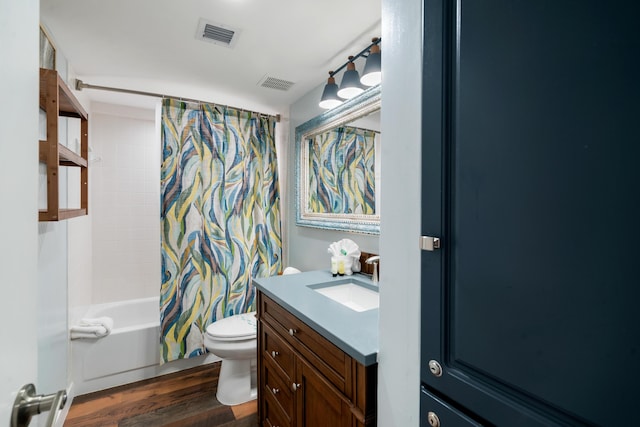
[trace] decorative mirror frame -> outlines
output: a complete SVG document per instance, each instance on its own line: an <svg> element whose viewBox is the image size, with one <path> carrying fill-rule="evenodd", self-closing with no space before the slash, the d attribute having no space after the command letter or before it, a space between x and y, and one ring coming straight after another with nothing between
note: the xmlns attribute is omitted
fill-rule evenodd
<svg viewBox="0 0 640 427"><path fill-rule="evenodd" d="M316 228L356 232L368 234L380 234L380 213L374 215L354 214L316 213L307 211L309 205L308 170L309 159L303 143L312 136L338 126L346 124L380 109L381 105L381 86L379 85L368 89L363 93L324 113L298 126L295 131L296 155L296 225Z"/></svg>

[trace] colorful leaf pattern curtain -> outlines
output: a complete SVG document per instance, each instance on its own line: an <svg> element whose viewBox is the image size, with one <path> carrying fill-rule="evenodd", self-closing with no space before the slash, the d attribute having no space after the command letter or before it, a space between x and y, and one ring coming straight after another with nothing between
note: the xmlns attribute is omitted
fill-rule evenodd
<svg viewBox="0 0 640 427"><path fill-rule="evenodd" d="M312 212L344 214L348 213L363 214L375 214L375 139L378 132L359 128L346 126L329 130L308 140L309 148L309 168L310 172L309 191L309 207Z"/></svg>
<svg viewBox="0 0 640 427"><path fill-rule="evenodd" d="M197 356L206 352L203 342L204 331L209 324L220 318L255 310L255 290L250 279L275 275L281 270L281 240L280 205L274 132L275 120L249 112L208 104L195 104L167 99L162 102L162 138L163 150L161 176L162 281L160 303L161 331L161 358L163 362Z"/></svg>

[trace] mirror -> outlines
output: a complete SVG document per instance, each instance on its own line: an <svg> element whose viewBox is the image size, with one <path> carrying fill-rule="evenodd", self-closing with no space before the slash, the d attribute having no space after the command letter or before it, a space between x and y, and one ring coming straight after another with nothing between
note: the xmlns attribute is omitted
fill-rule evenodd
<svg viewBox="0 0 640 427"><path fill-rule="evenodd" d="M380 115L381 87L376 86L332 109L298 126L295 133L296 143L296 225L303 226L375 234L379 234L380 224Z"/></svg>

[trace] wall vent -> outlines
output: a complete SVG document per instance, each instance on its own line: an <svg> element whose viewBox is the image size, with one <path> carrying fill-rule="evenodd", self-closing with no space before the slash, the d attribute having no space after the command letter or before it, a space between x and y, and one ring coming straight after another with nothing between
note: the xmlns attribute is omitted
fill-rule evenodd
<svg viewBox="0 0 640 427"><path fill-rule="evenodd" d="M285 91L289 90L295 83L287 80L286 80L265 75L258 83L259 86L267 88Z"/></svg>
<svg viewBox="0 0 640 427"><path fill-rule="evenodd" d="M229 26L205 20L202 17L199 22L196 34L197 39L209 42L218 45L232 48L236 43L240 30Z"/></svg>

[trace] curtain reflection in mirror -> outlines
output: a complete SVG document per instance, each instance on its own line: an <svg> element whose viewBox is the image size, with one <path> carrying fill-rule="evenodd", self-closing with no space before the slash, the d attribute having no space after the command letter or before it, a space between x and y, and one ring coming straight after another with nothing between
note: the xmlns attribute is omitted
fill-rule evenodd
<svg viewBox="0 0 640 427"><path fill-rule="evenodd" d="M348 126L342 126L325 132L308 139L309 149L309 170L313 171L309 178L309 210L316 213L355 214L376 214L375 191L375 151L376 139L380 138L380 133L376 131Z"/></svg>

